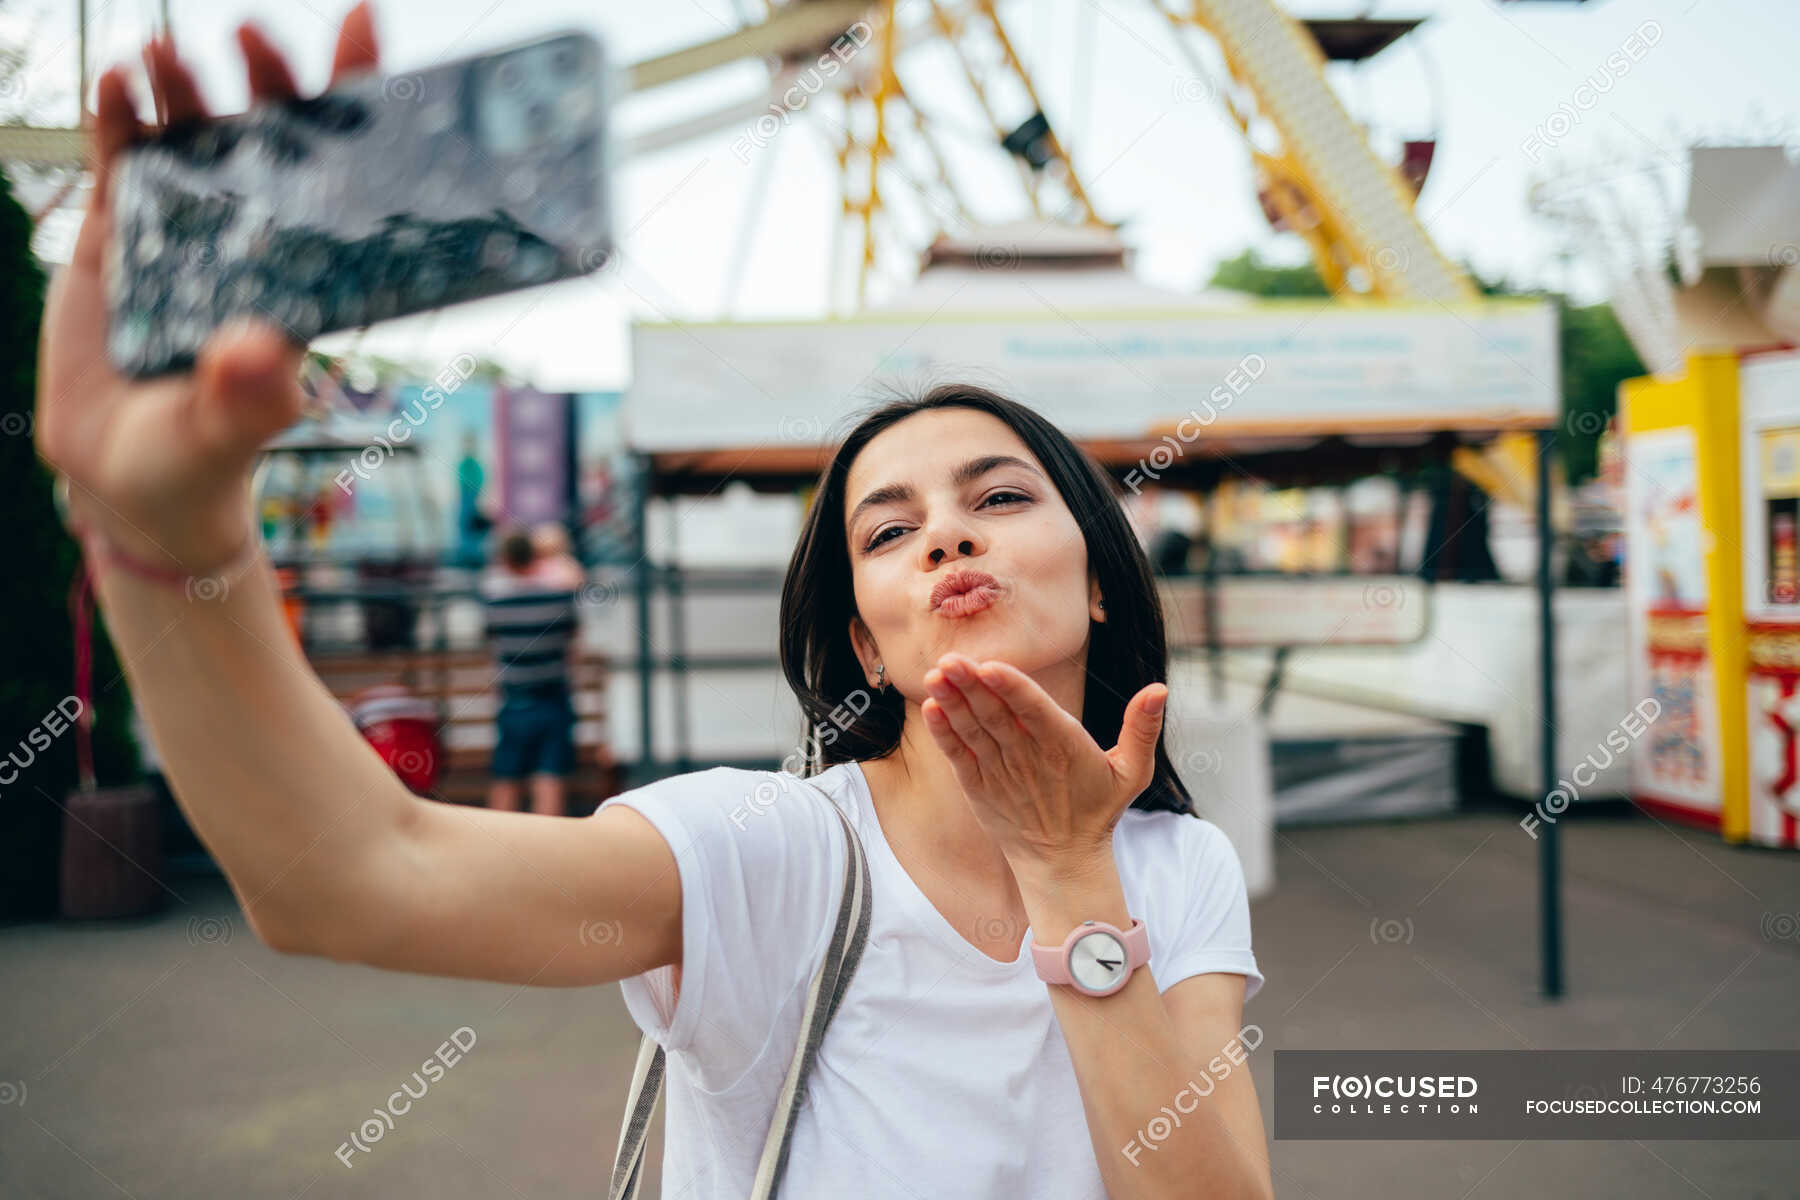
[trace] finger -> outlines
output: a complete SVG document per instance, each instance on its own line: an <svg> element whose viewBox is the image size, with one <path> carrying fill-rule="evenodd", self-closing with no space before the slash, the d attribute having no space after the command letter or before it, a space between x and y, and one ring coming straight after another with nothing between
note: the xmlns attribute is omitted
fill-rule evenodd
<svg viewBox="0 0 1800 1200"><path fill-rule="evenodd" d="M951 681L942 668L935 667L925 675L925 684L932 698L936 700L957 735L969 749L979 757L1000 760L1000 747L973 711L961 690Z"/></svg>
<svg viewBox="0 0 1800 1200"><path fill-rule="evenodd" d="M334 84L347 75L373 69L378 65L379 55L372 14L368 3L364 0L347 14L342 25L334 57L331 79Z"/></svg>
<svg viewBox="0 0 1800 1200"><path fill-rule="evenodd" d="M1161 731L1168 690L1164 684L1153 683L1138 692L1126 707L1119 741L1112 755L1115 765L1125 780L1134 787L1133 798L1149 784L1154 774L1155 750Z"/></svg>
<svg viewBox="0 0 1800 1200"><path fill-rule="evenodd" d="M928 730L950 763L959 783L967 793L981 788L982 780L979 758L969 746L959 737L944 710L934 698L927 698L920 706Z"/></svg>
<svg viewBox="0 0 1800 1200"><path fill-rule="evenodd" d="M247 78L252 98L258 100L281 100L296 97L298 90L294 78L282 54L259 28L247 22L237 29L237 38L240 50L245 61Z"/></svg>
<svg viewBox="0 0 1800 1200"><path fill-rule="evenodd" d="M1079 730L1081 724L1049 696L1036 681L1019 669L1001 660L989 660L978 665L978 674L981 680L1008 710L1029 736L1041 743L1069 734L1071 725Z"/></svg>
<svg viewBox="0 0 1800 1200"><path fill-rule="evenodd" d="M115 65L101 75L96 86L94 124L89 139L89 166L94 178L94 186L71 257L71 264L83 270L99 270L107 231L110 227L110 193L113 167L120 153L144 134L137 116L124 67Z"/></svg>
<svg viewBox="0 0 1800 1200"><path fill-rule="evenodd" d="M97 85L96 106L93 145L96 157L92 165L96 175L96 189L104 189L109 181L111 168L119 153L143 135L145 130L138 118L125 68L116 64L101 75Z"/></svg>
<svg viewBox="0 0 1800 1200"><path fill-rule="evenodd" d="M221 327L210 335L197 358L192 420L194 437L207 454L228 462L249 461L269 437L292 424L299 414L302 400L297 374L306 348L266 321L240 320Z"/></svg>
<svg viewBox="0 0 1800 1200"><path fill-rule="evenodd" d="M189 68L180 60L172 40L165 36L154 39L146 48L147 62L151 65L153 89L158 97L159 118L165 126L178 126L187 122L205 119L209 114Z"/></svg>
<svg viewBox="0 0 1800 1200"><path fill-rule="evenodd" d="M961 693L972 714L998 746L1014 756L1026 751L1030 737L1026 730L1015 720L1011 710L981 679L976 664L963 655L952 653L941 659L945 673Z"/></svg>
<svg viewBox="0 0 1800 1200"><path fill-rule="evenodd" d="M158 126L166 124L165 117L166 105L159 78L159 68L153 52L154 41L145 43L139 53L151 88L152 104L152 116Z"/></svg>

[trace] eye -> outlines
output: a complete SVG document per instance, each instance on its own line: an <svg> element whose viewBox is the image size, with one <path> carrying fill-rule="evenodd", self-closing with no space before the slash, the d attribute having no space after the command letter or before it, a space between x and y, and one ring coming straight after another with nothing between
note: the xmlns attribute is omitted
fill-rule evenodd
<svg viewBox="0 0 1800 1200"><path fill-rule="evenodd" d="M989 503L998 500L1031 502L1031 497L1016 491L1003 490L991 494L983 500L978 507L987 507Z"/></svg>
<svg viewBox="0 0 1800 1200"><path fill-rule="evenodd" d="M902 526L887 526L878 532L865 546L865 552L872 551L891 539L887 539L886 534L904 531Z"/></svg>

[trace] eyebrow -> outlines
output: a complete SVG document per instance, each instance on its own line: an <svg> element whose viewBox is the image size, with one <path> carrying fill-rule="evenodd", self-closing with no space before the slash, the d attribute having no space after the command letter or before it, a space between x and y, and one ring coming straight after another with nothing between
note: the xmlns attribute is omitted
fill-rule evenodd
<svg viewBox="0 0 1800 1200"><path fill-rule="evenodd" d="M960 488L994 469L1003 466L1017 466L1038 474L1029 462L1010 454L991 454L970 459L959 465L952 471L952 482ZM874 489L857 502L846 523L846 529L854 528L857 519L865 509L887 503L913 500L916 495L914 488L908 483L892 483Z"/></svg>

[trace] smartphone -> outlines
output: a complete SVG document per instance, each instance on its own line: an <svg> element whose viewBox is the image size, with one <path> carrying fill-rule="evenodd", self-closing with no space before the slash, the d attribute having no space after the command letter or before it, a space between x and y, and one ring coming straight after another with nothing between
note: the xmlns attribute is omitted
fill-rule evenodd
<svg viewBox="0 0 1800 1200"><path fill-rule="evenodd" d="M243 114L168 130L129 148L116 166L111 251L106 267L109 358L126 375L142 377L189 368L212 329L241 314L273 320L302 343L324 333L572 277L602 268L614 252L607 123L613 85L601 40L575 30L547 36L409 74L353 76L316 97L258 104Z"/></svg>

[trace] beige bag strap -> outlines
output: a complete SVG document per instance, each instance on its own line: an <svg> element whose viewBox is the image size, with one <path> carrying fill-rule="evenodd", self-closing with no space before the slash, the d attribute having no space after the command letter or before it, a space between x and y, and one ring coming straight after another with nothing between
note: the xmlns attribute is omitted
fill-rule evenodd
<svg viewBox="0 0 1800 1200"><path fill-rule="evenodd" d="M861 842L850 820L835 803L828 802L844 828L848 850L842 892L831 943L811 979L797 1046L773 1114L755 1179L752 1200L773 1200L786 1167L794 1124L805 1098L806 1085L830 1021L839 1006L859 962L870 928L871 877ZM609 1189L609 1200L637 1200L645 1141L664 1078L665 1052L649 1035L643 1036L630 1087Z"/></svg>

